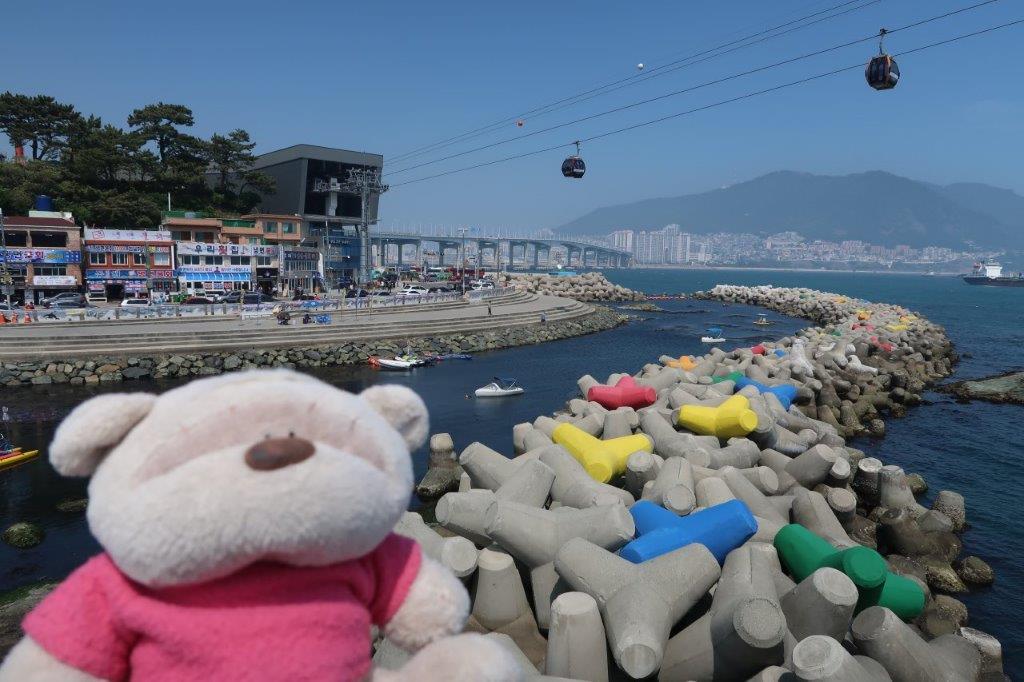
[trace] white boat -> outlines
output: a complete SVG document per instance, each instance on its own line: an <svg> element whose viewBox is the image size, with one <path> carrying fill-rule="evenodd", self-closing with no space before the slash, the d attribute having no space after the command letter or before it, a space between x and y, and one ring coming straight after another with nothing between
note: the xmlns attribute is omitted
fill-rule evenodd
<svg viewBox="0 0 1024 682"><path fill-rule="evenodd" d="M763 326L767 326L773 324L767 319L766 314L760 314L757 320L753 322L754 325Z"/></svg>
<svg viewBox="0 0 1024 682"><path fill-rule="evenodd" d="M398 356L394 358L383 358L374 356L369 359L369 364L380 369L397 370L405 370L420 366L426 365L427 361L416 356L407 356Z"/></svg>
<svg viewBox="0 0 1024 682"><path fill-rule="evenodd" d="M706 330L705 334L701 338L702 343L707 343L711 344L718 343L722 343L727 340L722 335L722 329L717 327L713 327Z"/></svg>
<svg viewBox="0 0 1024 682"><path fill-rule="evenodd" d="M475 393L476 397L502 397L522 394L524 390L517 382L514 378L509 378L503 379L496 376L492 382L480 388L476 389Z"/></svg>

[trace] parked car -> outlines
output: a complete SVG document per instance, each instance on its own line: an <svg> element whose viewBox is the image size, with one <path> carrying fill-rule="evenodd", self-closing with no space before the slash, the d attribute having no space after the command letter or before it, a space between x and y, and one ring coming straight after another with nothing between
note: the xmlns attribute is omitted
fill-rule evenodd
<svg viewBox="0 0 1024 682"><path fill-rule="evenodd" d="M244 293L242 290L231 290L220 296L215 297L215 302L220 303L226 303L235 304L240 302Z"/></svg>
<svg viewBox="0 0 1024 682"><path fill-rule="evenodd" d="M126 298L120 303L120 307L125 308L130 308L153 305L148 298Z"/></svg>
<svg viewBox="0 0 1024 682"><path fill-rule="evenodd" d="M70 300L53 301L49 307L51 309L74 309L94 307L86 301Z"/></svg>
<svg viewBox="0 0 1024 682"><path fill-rule="evenodd" d="M22 307L21 304L13 300L10 305L5 302L0 302L0 311L7 312L16 311L21 310Z"/></svg>
<svg viewBox="0 0 1024 682"><path fill-rule="evenodd" d="M374 298L383 298L392 296L393 294L389 291L385 289L380 289L372 291L368 294Z"/></svg>
<svg viewBox="0 0 1024 682"><path fill-rule="evenodd" d="M472 284L472 289L476 291L485 290L493 290L495 287L493 283L489 281L482 280L478 280Z"/></svg>
<svg viewBox="0 0 1024 682"><path fill-rule="evenodd" d="M188 305L201 305L212 304L215 302L213 300L205 296L192 295L185 298L181 303Z"/></svg>
<svg viewBox="0 0 1024 682"><path fill-rule="evenodd" d="M397 296L417 296L429 294L430 290L426 287L414 285L408 285L394 294Z"/></svg>
<svg viewBox="0 0 1024 682"><path fill-rule="evenodd" d="M244 305L251 305L270 302L276 300L272 297L262 292L245 292L241 301Z"/></svg>
<svg viewBox="0 0 1024 682"><path fill-rule="evenodd" d="M67 302L76 304L71 306L65 305L58 307L84 307L87 298L82 294L77 292L62 292L53 296L42 299L40 302L41 306L48 308L59 302Z"/></svg>

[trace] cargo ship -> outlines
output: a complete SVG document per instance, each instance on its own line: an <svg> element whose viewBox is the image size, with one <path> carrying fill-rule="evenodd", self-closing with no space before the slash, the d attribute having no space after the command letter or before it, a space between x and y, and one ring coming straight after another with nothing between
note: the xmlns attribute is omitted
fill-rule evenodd
<svg viewBox="0 0 1024 682"><path fill-rule="evenodd" d="M1021 272L1014 275L1002 275L1002 266L997 262L993 261L989 261L984 263L976 263L971 274L963 276L963 280L967 283L972 285L995 286L1003 286L1024 287L1024 277Z"/></svg>

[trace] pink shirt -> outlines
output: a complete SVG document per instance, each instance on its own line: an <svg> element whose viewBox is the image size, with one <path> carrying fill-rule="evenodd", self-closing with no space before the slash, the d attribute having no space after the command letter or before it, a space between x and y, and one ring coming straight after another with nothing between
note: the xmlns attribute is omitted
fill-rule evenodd
<svg viewBox="0 0 1024 682"><path fill-rule="evenodd" d="M23 628L31 638L59 661L106 680L184 681L283 680L358 680L368 673L371 663L370 624L383 625L390 621L404 600L420 568L420 547L413 541L391 533L369 556L325 567L295 567L266 562L255 564L224 578L192 586L150 589L123 576L107 554L99 554L78 569L24 619Z"/></svg>

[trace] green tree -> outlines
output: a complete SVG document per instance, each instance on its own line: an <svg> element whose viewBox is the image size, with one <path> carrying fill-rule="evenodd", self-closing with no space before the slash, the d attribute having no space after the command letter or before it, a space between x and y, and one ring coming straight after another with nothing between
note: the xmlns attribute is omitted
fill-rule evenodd
<svg viewBox="0 0 1024 682"><path fill-rule="evenodd" d="M256 160L252 152L255 147L247 132L241 129L237 129L225 135L214 134L207 146L211 170L216 174L218 199L226 209L241 212L249 211L259 200L259 192L271 192L274 188L274 180L262 172L253 169Z"/></svg>
<svg viewBox="0 0 1024 682"><path fill-rule="evenodd" d="M7 215L26 215L33 205L34 197L41 194L53 194L61 179L61 170L56 164L40 161L28 161L24 163L5 162L0 164L0 206Z"/></svg>
<svg viewBox="0 0 1024 682"><path fill-rule="evenodd" d="M190 127L194 125L194 118L192 110L183 105L159 102L134 110L127 119L128 125L143 137L147 141L156 142L159 161L162 166L166 166L170 155L176 151L175 142L182 134L178 127Z"/></svg>
<svg viewBox="0 0 1024 682"><path fill-rule="evenodd" d="M8 91L0 94L0 131L4 132L14 146L30 145L32 160L57 159L65 145L72 127L81 117L72 105L57 102L54 98L42 95L32 96L15 94Z"/></svg>

